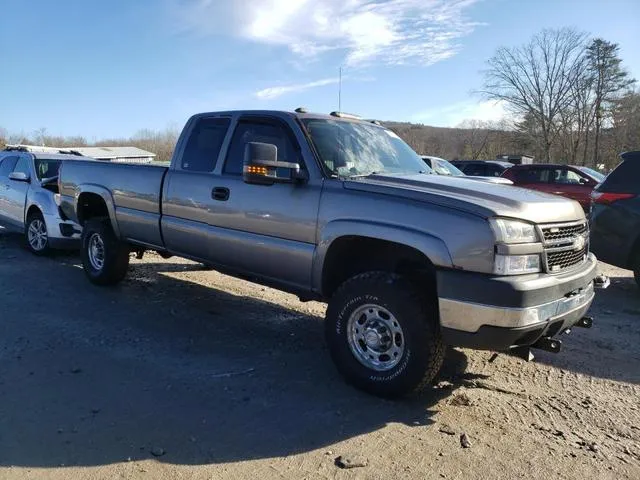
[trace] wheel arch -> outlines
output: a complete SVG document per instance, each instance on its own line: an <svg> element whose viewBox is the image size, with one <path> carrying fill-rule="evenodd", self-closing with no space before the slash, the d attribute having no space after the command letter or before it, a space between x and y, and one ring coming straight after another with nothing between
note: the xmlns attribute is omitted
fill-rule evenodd
<svg viewBox="0 0 640 480"><path fill-rule="evenodd" d="M120 233L116 217L115 206L112 195L106 188L95 185L79 185L78 192L75 197L74 209L78 222L82 227L90 218L103 217L108 218L110 222L116 237L120 238Z"/></svg>
<svg viewBox="0 0 640 480"><path fill-rule="evenodd" d="M314 289L325 298L330 298L340 284L352 276L372 270L383 270L413 276L417 282L430 284L426 288L435 288L435 272L438 267L452 267L452 261L447 248L441 239L414 230L381 224L350 222L337 222L326 227L314 258L313 279Z"/></svg>

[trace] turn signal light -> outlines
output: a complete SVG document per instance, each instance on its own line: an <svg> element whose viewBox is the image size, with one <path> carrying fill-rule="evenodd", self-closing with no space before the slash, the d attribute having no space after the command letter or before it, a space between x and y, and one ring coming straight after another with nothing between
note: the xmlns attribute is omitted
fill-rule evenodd
<svg viewBox="0 0 640 480"><path fill-rule="evenodd" d="M265 167L260 166L246 165L248 166L244 166L244 172L249 174L253 174L266 176L268 173L268 169Z"/></svg>

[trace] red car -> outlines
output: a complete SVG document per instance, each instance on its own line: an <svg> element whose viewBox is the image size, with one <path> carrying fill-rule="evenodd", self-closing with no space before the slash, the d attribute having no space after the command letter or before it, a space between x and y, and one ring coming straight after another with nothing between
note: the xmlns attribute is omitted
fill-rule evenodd
<svg viewBox="0 0 640 480"><path fill-rule="evenodd" d="M529 164L527 165L515 165L503 173L502 177L509 179L517 186L563 196L570 198L579 202L585 211L589 210L591 199L591 193L596 185L600 183L602 178L600 173L581 167L576 167L568 165L548 164Z"/></svg>

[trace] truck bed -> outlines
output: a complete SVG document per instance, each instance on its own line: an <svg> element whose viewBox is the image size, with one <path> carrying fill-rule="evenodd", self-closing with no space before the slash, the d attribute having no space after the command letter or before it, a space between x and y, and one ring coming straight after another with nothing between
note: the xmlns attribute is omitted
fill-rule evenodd
<svg viewBox="0 0 640 480"><path fill-rule="evenodd" d="M68 209L72 199L81 186L94 185L98 179L100 186L96 186L94 193L111 195L118 228L121 236L126 239L132 239L155 246L163 246L159 222L161 211L161 200L163 183L168 167L163 165L153 164L147 165L105 162L92 160L75 160L64 163L60 191L65 205L65 214L76 215Z"/></svg>

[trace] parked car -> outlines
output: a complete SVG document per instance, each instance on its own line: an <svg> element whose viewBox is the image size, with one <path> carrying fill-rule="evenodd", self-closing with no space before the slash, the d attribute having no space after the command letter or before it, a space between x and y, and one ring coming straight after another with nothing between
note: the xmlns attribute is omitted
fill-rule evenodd
<svg viewBox="0 0 640 480"><path fill-rule="evenodd" d="M578 201L585 211L589 210L591 199L591 193L599 181L589 174L573 166L554 164L533 164L529 165L516 165L504 172L503 177L510 179L517 186L563 196Z"/></svg>
<svg viewBox="0 0 640 480"><path fill-rule="evenodd" d="M487 181L493 183L512 185L514 183L505 178L500 177L470 176L465 174L451 163L448 160L437 157L429 156L422 156L423 161L432 169L434 173L441 175L445 175L459 177L476 180Z"/></svg>
<svg viewBox="0 0 640 480"><path fill-rule="evenodd" d="M640 151L621 153L622 162L592 191L591 226L591 243L593 249L603 261L634 272L636 282L640 285Z"/></svg>
<svg viewBox="0 0 640 480"><path fill-rule="evenodd" d="M575 166L575 167L588 176L597 181L597 183L602 183L606 177L606 175L605 174L601 172L585 166Z"/></svg>
<svg viewBox="0 0 640 480"><path fill-rule="evenodd" d="M169 168L76 160L64 162L59 179L63 211L83 225L82 262L87 278L96 285L115 285L127 275L130 249L149 249L210 264L217 270L297 294L301 299L328 302L325 327L327 347L340 373L354 386L382 396L398 396L426 386L439 372L447 345L502 351L529 346L557 352L562 342L554 336L573 326L588 327L592 321L585 316L594 297L597 259L588 251L586 218L578 203L531 191L428 174L422 159L390 129L336 111L329 115L311 114L299 109L295 112L271 111L230 111L193 115L181 133Z"/></svg>
<svg viewBox="0 0 640 480"><path fill-rule="evenodd" d="M14 230L24 234L27 246L34 254L41 255L47 254L52 249L58 249L79 247L81 230L78 224L70 220L60 211L57 202L58 198L58 173L61 163L70 158L77 158L73 155L36 152L30 152L20 148L11 148L0 151L0 224L10 230Z"/></svg>
<svg viewBox="0 0 640 480"><path fill-rule="evenodd" d="M465 160L457 160L450 162L455 166L462 171L465 175L487 177L500 177L507 170L513 166L512 163L494 160L471 160L473 161Z"/></svg>

